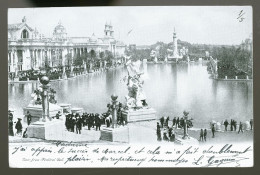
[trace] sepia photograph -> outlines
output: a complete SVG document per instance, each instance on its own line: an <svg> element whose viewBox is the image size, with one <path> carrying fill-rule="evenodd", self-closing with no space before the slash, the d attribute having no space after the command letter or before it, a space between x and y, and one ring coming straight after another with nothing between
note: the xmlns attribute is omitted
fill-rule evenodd
<svg viewBox="0 0 260 175"><path fill-rule="evenodd" d="M63 7L29 8L8 8L8 81L8 118L9 166L15 168L102 167L238 167L253 167L254 161L253 65L253 12L251 6L120 6L116 7Z"/></svg>

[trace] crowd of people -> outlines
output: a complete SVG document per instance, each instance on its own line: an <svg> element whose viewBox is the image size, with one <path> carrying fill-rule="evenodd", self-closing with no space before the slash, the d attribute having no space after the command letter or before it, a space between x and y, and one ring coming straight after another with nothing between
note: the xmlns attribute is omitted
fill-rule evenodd
<svg viewBox="0 0 260 175"><path fill-rule="evenodd" d="M106 125L106 127L110 127L112 123L112 106L111 104L107 104L107 108L108 108L107 112L103 113L104 114L94 113L89 113L85 112L81 115L78 113L74 114L74 113L66 115L65 125L67 130L71 132L76 132L77 134L81 134L81 131L83 127L87 127L89 131L91 128L95 128L96 131L100 130L101 125ZM126 121L122 115L122 105L120 102L117 109L117 115L116 122L114 122L118 125L125 125L126 123Z"/></svg>
<svg viewBox="0 0 260 175"><path fill-rule="evenodd" d="M106 122L105 116L103 113L102 115L97 113L96 114L92 113L84 113L81 115L78 113L74 114L67 114L66 116L65 125L67 130L71 132L76 132L77 134L81 134L82 127L88 126L88 130L95 127L96 130L100 130L101 125L107 123L108 127L109 126L111 122L110 120Z"/></svg>

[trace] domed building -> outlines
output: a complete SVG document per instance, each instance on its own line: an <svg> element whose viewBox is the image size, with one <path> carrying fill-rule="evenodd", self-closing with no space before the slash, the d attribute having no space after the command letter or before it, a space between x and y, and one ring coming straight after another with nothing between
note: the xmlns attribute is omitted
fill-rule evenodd
<svg viewBox="0 0 260 175"><path fill-rule="evenodd" d="M52 37L49 38L40 33L36 28L34 29L27 24L26 16L22 18L22 23L8 24L8 67L9 75L15 75L15 78L21 72L26 71L31 69L38 70L42 68L47 64L53 68L60 66L68 66L65 64L69 64L67 60L67 55L70 54L73 58L76 55L80 55L85 52L89 52L93 50L98 54L107 50L112 52L115 57L121 57L125 55L124 53L126 46L123 42L116 40L114 36L114 32L112 24L105 23L104 37L97 37L94 33L89 37L68 37L66 29L61 23L61 21L59 21L58 25L54 27Z"/></svg>
<svg viewBox="0 0 260 175"><path fill-rule="evenodd" d="M53 39L56 40L61 40L59 41L67 40L67 35L65 27L61 24L61 20L55 28L54 27L53 35Z"/></svg>

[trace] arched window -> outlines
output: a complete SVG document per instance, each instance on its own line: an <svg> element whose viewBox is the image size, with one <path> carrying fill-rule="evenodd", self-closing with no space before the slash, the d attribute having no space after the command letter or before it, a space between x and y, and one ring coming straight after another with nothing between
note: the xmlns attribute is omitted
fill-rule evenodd
<svg viewBox="0 0 260 175"><path fill-rule="evenodd" d="M25 29L24 29L21 34L21 38L24 39L29 38L29 32Z"/></svg>

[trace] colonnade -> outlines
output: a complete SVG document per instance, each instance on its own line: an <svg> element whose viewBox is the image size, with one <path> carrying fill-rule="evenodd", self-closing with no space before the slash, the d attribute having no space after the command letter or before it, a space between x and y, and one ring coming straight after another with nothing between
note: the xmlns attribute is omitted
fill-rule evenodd
<svg viewBox="0 0 260 175"><path fill-rule="evenodd" d="M77 54L81 56L84 52L88 52L90 50L86 47L73 47L55 48L52 47L48 48L36 48L30 49L32 48L10 49L8 52L8 65L9 67L8 71L10 72L14 72L17 74L18 71L24 71L32 69L38 69L45 66L45 62L48 62L50 67L56 67L60 65L63 66L67 65L66 58L67 54L71 54L72 58ZM22 54L18 54L18 52L20 53ZM92 49L95 50L97 49Z"/></svg>

